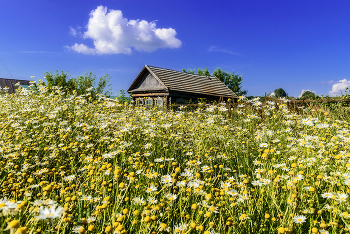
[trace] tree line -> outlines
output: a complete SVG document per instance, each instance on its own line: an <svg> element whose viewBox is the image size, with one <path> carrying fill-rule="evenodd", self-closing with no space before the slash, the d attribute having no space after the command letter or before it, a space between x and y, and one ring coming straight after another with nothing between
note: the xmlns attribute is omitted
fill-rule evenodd
<svg viewBox="0 0 350 234"><path fill-rule="evenodd" d="M232 73L228 72L229 71L221 70L219 66L218 68L214 70L212 74L211 75L207 68L203 69L198 68L197 73L194 68L193 70L187 69L189 70L182 69L183 72L191 74L195 74L209 76L214 76L216 77L222 82L230 89L236 94L239 96L242 96L247 94L248 90L242 90L242 81L243 83L242 75L239 75L233 71Z"/></svg>

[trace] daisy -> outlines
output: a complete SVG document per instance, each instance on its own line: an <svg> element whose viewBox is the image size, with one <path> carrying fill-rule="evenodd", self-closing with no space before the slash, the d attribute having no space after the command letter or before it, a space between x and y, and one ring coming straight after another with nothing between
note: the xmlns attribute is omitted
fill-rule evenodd
<svg viewBox="0 0 350 234"><path fill-rule="evenodd" d="M339 203L345 202L348 196L348 195L344 193L339 193L341 194L338 194L336 201L341 202Z"/></svg>
<svg viewBox="0 0 350 234"><path fill-rule="evenodd" d="M217 206L216 208L213 204L212 206L208 207L208 209L210 212L219 213L218 208Z"/></svg>
<svg viewBox="0 0 350 234"><path fill-rule="evenodd" d="M60 218L64 211L63 207L57 206L59 207L53 206L50 208L39 208L39 215L35 217L41 220L51 219L52 220L56 218Z"/></svg>
<svg viewBox="0 0 350 234"><path fill-rule="evenodd" d="M143 198L136 197L134 200L134 203L137 205L143 205L145 202Z"/></svg>
<svg viewBox="0 0 350 234"><path fill-rule="evenodd" d="M306 218L307 219L305 216L301 215L299 216L295 216L293 219L294 222L298 224L300 224L306 222Z"/></svg>
<svg viewBox="0 0 350 234"><path fill-rule="evenodd" d="M148 197L147 200L148 202L152 204L156 204L158 201L156 198L152 197Z"/></svg>
<svg viewBox="0 0 350 234"><path fill-rule="evenodd" d="M151 193L152 192L157 191L157 187L153 184L151 184L150 187L149 186L146 190L147 193Z"/></svg>
<svg viewBox="0 0 350 234"><path fill-rule="evenodd" d="M321 196L324 198L331 198L333 195L333 193L323 193Z"/></svg>
<svg viewBox="0 0 350 234"><path fill-rule="evenodd" d="M162 175L161 182L161 183L169 185L169 186L172 185L173 181L172 177L169 175L164 175L163 177Z"/></svg>

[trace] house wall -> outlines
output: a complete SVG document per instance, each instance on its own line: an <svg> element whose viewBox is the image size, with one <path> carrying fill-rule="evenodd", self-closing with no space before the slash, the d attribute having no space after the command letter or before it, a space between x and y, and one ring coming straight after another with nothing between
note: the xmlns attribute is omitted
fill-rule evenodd
<svg viewBox="0 0 350 234"><path fill-rule="evenodd" d="M135 89L144 90L152 90L163 89L165 88L151 73L147 71L143 76L143 77L139 83L135 88Z"/></svg>
<svg viewBox="0 0 350 234"><path fill-rule="evenodd" d="M25 80L10 79L0 78L0 86L2 89L6 87L8 87L9 88L8 93L15 93L15 90L18 88L14 85L17 83L20 83L22 85L30 85L29 81Z"/></svg>

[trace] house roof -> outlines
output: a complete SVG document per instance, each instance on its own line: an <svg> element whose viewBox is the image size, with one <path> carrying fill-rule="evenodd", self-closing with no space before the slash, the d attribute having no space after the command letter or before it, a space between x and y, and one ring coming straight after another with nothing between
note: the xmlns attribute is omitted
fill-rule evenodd
<svg viewBox="0 0 350 234"><path fill-rule="evenodd" d="M15 87L16 82L17 83L20 83L20 85L30 85L30 81L24 80L10 79L4 78L0 78L0 86L2 89L6 87L8 87L9 88L8 93L14 93L17 88L18 87Z"/></svg>
<svg viewBox="0 0 350 234"><path fill-rule="evenodd" d="M167 91L173 91L190 93L206 95L215 96L230 97L237 98L238 96L216 77L212 76L199 75L176 71L169 69L160 68L152 66L145 65L145 66L134 81L128 90L129 93L134 93L138 91L158 91L162 90ZM140 87L139 83L145 79L144 75L147 71L157 80L159 84L155 86L152 90L145 88Z"/></svg>

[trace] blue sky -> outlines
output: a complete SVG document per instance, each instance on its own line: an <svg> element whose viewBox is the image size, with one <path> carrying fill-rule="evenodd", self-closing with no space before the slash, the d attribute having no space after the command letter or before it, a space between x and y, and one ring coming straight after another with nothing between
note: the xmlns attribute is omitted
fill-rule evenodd
<svg viewBox="0 0 350 234"><path fill-rule="evenodd" d="M43 77L46 71L68 71L72 76L81 75L86 70L92 70L98 77L109 73L113 90L116 94L121 89L127 90L145 64L174 70L206 68L211 72L219 66L224 70L239 72L243 78L243 89L248 89L248 96L263 95L281 87L291 96L298 97L302 90L310 90L320 94L329 94L333 96L350 84L350 1L267 1L187 1L179 0L175 1L97 0L33 0L0 0L0 27L1 31L0 46L0 78L30 79L32 75L36 81Z"/></svg>

